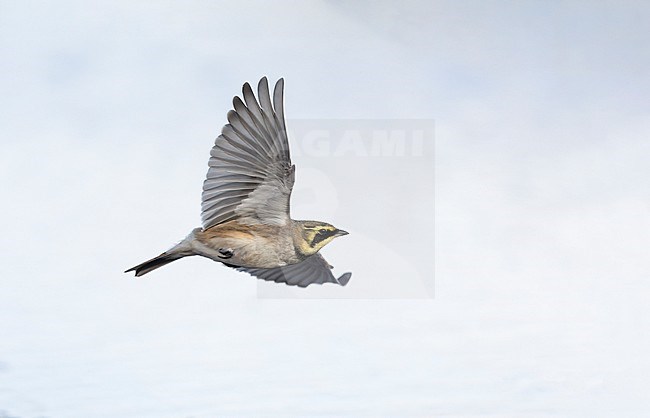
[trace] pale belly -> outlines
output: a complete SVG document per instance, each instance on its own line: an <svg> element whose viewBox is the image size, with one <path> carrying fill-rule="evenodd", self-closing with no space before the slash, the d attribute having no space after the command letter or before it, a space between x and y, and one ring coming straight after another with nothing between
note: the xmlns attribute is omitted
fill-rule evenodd
<svg viewBox="0 0 650 418"><path fill-rule="evenodd" d="M297 263L303 260L298 258L293 249L293 241L289 236L279 235L272 238L252 233L246 233L236 234L230 233L220 236L214 233L209 236L204 233L198 232L191 244L196 254L230 265L255 268L272 268Z"/></svg>

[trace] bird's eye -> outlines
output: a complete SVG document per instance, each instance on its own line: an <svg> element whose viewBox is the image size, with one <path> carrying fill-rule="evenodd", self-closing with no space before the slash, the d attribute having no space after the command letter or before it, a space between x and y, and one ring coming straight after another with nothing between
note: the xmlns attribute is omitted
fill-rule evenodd
<svg viewBox="0 0 650 418"><path fill-rule="evenodd" d="M320 229L319 232L319 234L326 234L328 231L325 229Z"/></svg>

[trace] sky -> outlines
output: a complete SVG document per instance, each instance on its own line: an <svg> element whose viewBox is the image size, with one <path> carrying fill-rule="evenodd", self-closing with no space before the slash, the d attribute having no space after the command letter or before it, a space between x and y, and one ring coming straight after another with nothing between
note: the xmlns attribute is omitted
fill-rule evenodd
<svg viewBox="0 0 650 418"><path fill-rule="evenodd" d="M0 1L0 189L3 195L0 276L0 418L108 417L321 416L641 417L650 414L649 278L650 98L650 5L641 1L516 1L348 2ZM370 136L376 127L412 132L420 124L435 127L424 156L309 154L298 136L290 139L297 170L292 215L326 220L352 233L322 250L338 274L353 271L349 285L296 289L260 281L197 257L178 261L137 280L122 271L171 247L200 223L200 193L210 149L243 82L263 77L286 80L285 105L289 124L299 129L356 130Z"/></svg>

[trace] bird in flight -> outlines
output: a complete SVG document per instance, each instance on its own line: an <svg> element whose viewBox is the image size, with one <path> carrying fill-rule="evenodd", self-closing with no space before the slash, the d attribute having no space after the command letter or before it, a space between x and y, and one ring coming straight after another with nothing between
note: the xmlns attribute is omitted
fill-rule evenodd
<svg viewBox="0 0 650 418"><path fill-rule="evenodd" d="M331 272L332 268L318 252L334 238L349 234L328 223L317 221L293 220L290 216L290 198L295 178L295 167L291 162L283 107L284 79L278 79L271 97L266 76L259 81L257 98L248 82L243 85L243 100L236 96L233 100L234 110L229 111L227 117L229 123L224 126L210 153L209 168L202 191L202 228L196 228L182 241L167 251L126 271L135 271L135 276L141 276L173 261L189 256L200 255L264 280L305 287L311 284L333 283L346 286L352 273L346 273L337 278Z"/></svg>

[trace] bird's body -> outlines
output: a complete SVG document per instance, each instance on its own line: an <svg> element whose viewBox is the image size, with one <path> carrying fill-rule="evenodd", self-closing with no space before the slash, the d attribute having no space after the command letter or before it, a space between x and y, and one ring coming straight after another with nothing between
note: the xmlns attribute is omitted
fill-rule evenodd
<svg viewBox="0 0 650 418"><path fill-rule="evenodd" d="M244 84L243 95L245 103L237 96L233 101L235 110L228 113L229 124L224 127L211 152L208 174L203 186L202 205L203 227L194 229L183 241L160 255L128 270L140 276L177 259L194 255L200 255L253 275L259 278L303 287L313 283L320 284L328 282L346 285L351 275L347 273L337 279L331 273L331 267L317 252L335 238L348 233L324 222L292 220L289 214L289 201L295 178L295 167L291 164L283 111L283 79L279 80L274 90L272 104L266 77L258 85L259 103L248 83Z"/></svg>
<svg viewBox="0 0 650 418"><path fill-rule="evenodd" d="M200 229L194 231L195 239L193 243L195 251L206 257L235 266L259 268L270 268L294 264L304 260L305 256L300 255L295 249L293 237L293 228L259 224L252 227L240 224L236 221L229 221L204 231ZM218 249L232 249L232 255L227 257Z"/></svg>

